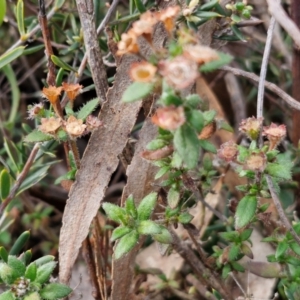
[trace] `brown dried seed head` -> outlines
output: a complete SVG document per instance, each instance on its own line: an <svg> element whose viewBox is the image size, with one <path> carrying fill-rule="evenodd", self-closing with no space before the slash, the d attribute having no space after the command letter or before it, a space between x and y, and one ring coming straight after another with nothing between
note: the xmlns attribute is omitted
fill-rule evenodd
<svg viewBox="0 0 300 300"><path fill-rule="evenodd" d="M217 153L219 158L223 159L228 162L235 160L238 154L238 146L233 141L229 141L221 145L221 146Z"/></svg>
<svg viewBox="0 0 300 300"><path fill-rule="evenodd" d="M174 130L178 128L185 123L186 120L183 107L182 107L168 106L170 107L158 108L154 116L152 116L152 122L158 126L164 129L169 130Z"/></svg>
<svg viewBox="0 0 300 300"><path fill-rule="evenodd" d="M145 61L143 62L137 62L132 64L129 71L130 77L131 77L133 81L142 82L152 82L155 76L157 69L155 66Z"/></svg>
<svg viewBox="0 0 300 300"><path fill-rule="evenodd" d="M214 121L208 124L203 128L201 132L198 136L198 138L204 140L208 139L215 133L216 129L216 122Z"/></svg>
<svg viewBox="0 0 300 300"><path fill-rule="evenodd" d="M58 87L52 86L50 85L48 88L44 87L42 91L42 95L47 99L48 99L51 104L53 105L57 104L56 103L59 99L59 97L63 88L62 87Z"/></svg>

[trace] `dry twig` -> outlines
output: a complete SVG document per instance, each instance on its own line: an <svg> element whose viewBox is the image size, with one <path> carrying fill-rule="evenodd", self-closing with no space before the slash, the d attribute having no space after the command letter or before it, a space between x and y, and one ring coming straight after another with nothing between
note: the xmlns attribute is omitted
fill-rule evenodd
<svg viewBox="0 0 300 300"><path fill-rule="evenodd" d="M268 89L277 95L283 100L291 107L295 109L300 110L300 103L281 89L274 84L267 81L266 80L264 84L267 89ZM226 66L219 69L230 72L234 74L235 75L244 77L249 79L255 82L259 82L259 76L258 76L253 73L252 73L235 68L234 68Z"/></svg>
<svg viewBox="0 0 300 300"><path fill-rule="evenodd" d="M271 0L267 0L270 14L275 18L277 22L281 25L292 38L298 48L300 48L300 31L296 24L292 21L284 10L280 3L280 1Z"/></svg>
<svg viewBox="0 0 300 300"><path fill-rule="evenodd" d="M274 188L274 186L270 176L268 175L266 175L266 179L268 184L269 189L275 205L277 209L280 219L281 220L283 224L292 235L297 243L300 245L300 238L295 231L289 221L285 214L280 202L280 200L278 197Z"/></svg>
<svg viewBox="0 0 300 300"><path fill-rule="evenodd" d="M0 215L2 214L4 210L7 206L14 198L15 197L18 190L25 179L34 161L39 149L39 143L37 143L33 148L27 160L23 169L19 175L13 187L12 187L8 196L2 204L1 203L0 210Z"/></svg>

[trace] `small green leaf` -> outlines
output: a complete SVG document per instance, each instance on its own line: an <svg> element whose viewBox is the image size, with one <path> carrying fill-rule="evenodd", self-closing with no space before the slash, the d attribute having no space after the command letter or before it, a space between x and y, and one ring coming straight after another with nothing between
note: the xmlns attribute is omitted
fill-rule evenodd
<svg viewBox="0 0 300 300"><path fill-rule="evenodd" d="M0 0L0 27L2 23L6 14L6 0Z"/></svg>
<svg viewBox="0 0 300 300"><path fill-rule="evenodd" d="M43 265L49 262L50 262L54 261L55 257L51 255L48 255L44 256L34 261L38 267Z"/></svg>
<svg viewBox="0 0 300 300"><path fill-rule="evenodd" d="M147 144L146 148L149 150L155 150L160 149L167 145L167 141L162 139L157 139L153 140Z"/></svg>
<svg viewBox="0 0 300 300"><path fill-rule="evenodd" d="M51 165L47 165L39 168L34 171L35 172L30 173L27 177L23 182L20 187L17 193L17 195L21 194L24 191L28 189L40 181L48 174L48 170L50 166Z"/></svg>
<svg viewBox="0 0 300 300"><path fill-rule="evenodd" d="M209 152L216 154L217 152L216 147L210 142L206 140L199 140L200 147Z"/></svg>
<svg viewBox="0 0 300 300"><path fill-rule="evenodd" d="M227 241L232 242L237 242L239 238L240 235L239 232L235 231L230 231L228 232L221 232L219 233L220 237Z"/></svg>
<svg viewBox="0 0 300 300"><path fill-rule="evenodd" d="M62 7L65 1L66 0L56 0L54 6L55 10L57 10Z"/></svg>
<svg viewBox="0 0 300 300"><path fill-rule="evenodd" d="M22 299L24 300L40 300L41 298L38 292L35 292L31 293L27 295Z"/></svg>
<svg viewBox="0 0 300 300"><path fill-rule="evenodd" d="M38 266L37 271L36 278L34 282L36 283L43 284L48 281L52 273L56 266L57 262L53 261L48 262L40 266Z"/></svg>
<svg viewBox="0 0 300 300"><path fill-rule="evenodd" d="M77 115L77 119L85 120L88 116L89 115L96 109L99 104L99 99L97 98L94 99L89 101L82 107L80 109Z"/></svg>
<svg viewBox="0 0 300 300"><path fill-rule="evenodd" d="M75 69L70 65L65 62L60 58L54 55L51 55L51 59L54 64L59 67L64 69L65 70L72 71L76 73L77 73L77 70Z"/></svg>
<svg viewBox="0 0 300 300"><path fill-rule="evenodd" d="M221 17L221 15L215 12L209 11L198 11L195 15L200 18L210 18Z"/></svg>
<svg viewBox="0 0 300 300"><path fill-rule="evenodd" d="M158 103L160 103L164 105L165 106L169 106L173 105L178 106L183 104L182 99L173 93L171 92L167 93L163 93L161 97L158 101Z"/></svg>
<svg viewBox="0 0 300 300"><path fill-rule="evenodd" d="M56 132L58 141L62 141L65 142L69 139L68 135L65 130L61 129L59 129L57 133Z"/></svg>
<svg viewBox="0 0 300 300"><path fill-rule="evenodd" d="M233 245L229 246L228 259L229 261L233 261L236 260L236 259L240 252L240 245L232 244Z"/></svg>
<svg viewBox="0 0 300 300"><path fill-rule="evenodd" d="M182 224L187 224L191 222L191 220L195 217L193 216L187 212L185 212L181 213L178 217L178 222Z"/></svg>
<svg viewBox="0 0 300 300"><path fill-rule="evenodd" d="M298 243L297 242L293 242L295 243L292 243L289 245L292 250L293 251L298 255L300 255L300 247Z"/></svg>
<svg viewBox="0 0 300 300"><path fill-rule="evenodd" d="M111 240L112 242L123 237L125 235L132 231L133 229L128 227L124 227L120 226L115 229L114 230L112 233Z"/></svg>
<svg viewBox="0 0 300 300"><path fill-rule="evenodd" d="M22 260L22 262L26 265L27 265L31 262L32 256L32 251L31 249L26 251L22 254L21 258Z"/></svg>
<svg viewBox="0 0 300 300"><path fill-rule="evenodd" d="M248 257L252 259L254 258L253 252L251 250L249 246L244 243L241 245L241 252Z"/></svg>
<svg viewBox="0 0 300 300"><path fill-rule="evenodd" d="M21 36L21 40L25 33L24 16L24 5L23 0L18 0L16 8L16 14L18 29Z"/></svg>
<svg viewBox="0 0 300 300"><path fill-rule="evenodd" d="M152 236L154 240L155 240L160 243L165 244L171 244L173 240L172 236L168 230L164 226L160 225L161 234L156 234Z"/></svg>
<svg viewBox="0 0 300 300"><path fill-rule="evenodd" d="M31 263L31 264L27 266L25 273L25 278L30 279L30 281L34 281L36 279L37 273L37 266L35 262Z"/></svg>
<svg viewBox="0 0 300 300"><path fill-rule="evenodd" d="M23 55L30 55L35 53L41 50L45 47L44 44L42 44L40 45L31 47L24 50Z"/></svg>
<svg viewBox="0 0 300 300"><path fill-rule="evenodd" d="M12 284L18 277L18 276L14 270L9 266L5 263L1 263L0 261L0 277L4 283L8 284Z"/></svg>
<svg viewBox="0 0 300 300"><path fill-rule="evenodd" d="M164 175L170 170L170 166L165 166L161 167L155 176L154 180L155 179L156 180L163 176Z"/></svg>
<svg viewBox="0 0 300 300"><path fill-rule="evenodd" d="M239 229L244 227L250 223L250 222L253 218L254 217L257 206L257 198L254 196L244 196L246 197L242 198L238 204L235 216L235 225L236 229Z"/></svg>
<svg viewBox="0 0 300 300"><path fill-rule="evenodd" d="M65 74L65 70L62 68L61 67L57 73L55 83L56 86L58 87L62 85L63 77ZM67 110L68 105L67 107L66 105L65 109ZM70 115L67 112L65 113L68 115Z"/></svg>
<svg viewBox="0 0 300 300"><path fill-rule="evenodd" d="M147 10L145 6L141 0L134 0L135 4L135 5L137 9L141 14L146 12Z"/></svg>
<svg viewBox="0 0 300 300"><path fill-rule="evenodd" d="M125 102L132 102L136 101L141 100L145 97L151 93L154 87L153 83L134 82L126 89L122 97L122 101Z"/></svg>
<svg viewBox="0 0 300 300"><path fill-rule="evenodd" d="M249 229L245 229L240 235L241 241L245 241L249 239L253 231L253 229L251 228L247 228Z"/></svg>
<svg viewBox="0 0 300 300"><path fill-rule="evenodd" d="M120 224L125 224L126 216L125 209L111 203L105 202L102 206L108 217L110 219Z"/></svg>
<svg viewBox="0 0 300 300"><path fill-rule="evenodd" d="M237 16L239 15L233 14L231 16L231 20L236 23L242 22L240 21L242 20L241 17Z"/></svg>
<svg viewBox="0 0 300 300"><path fill-rule="evenodd" d="M226 279L231 271L231 268L229 264L227 264L223 267L222 272L222 278L225 279Z"/></svg>
<svg viewBox="0 0 300 300"><path fill-rule="evenodd" d="M196 167L199 157L200 152L199 141L196 132L189 125L185 124L175 131L174 138L174 145L177 151L181 157L184 163L186 164L187 168L192 169Z"/></svg>
<svg viewBox="0 0 300 300"><path fill-rule="evenodd" d="M180 169L182 165L183 160L182 159L178 152L175 151L173 154L172 160L171 162L171 166L174 168Z"/></svg>
<svg viewBox="0 0 300 300"><path fill-rule="evenodd" d="M270 163L268 163L266 169L266 171L270 176L279 178L287 180L290 180L291 178L291 172L290 168L286 167L288 166L284 164Z"/></svg>
<svg viewBox="0 0 300 300"><path fill-rule="evenodd" d="M137 230L139 234L146 235L158 234L161 233L161 229L160 226L153 221L151 220L144 220L146 221L141 221L138 226Z"/></svg>
<svg viewBox="0 0 300 300"><path fill-rule="evenodd" d="M268 161L271 161L281 152L275 149L272 150L267 152L266 154Z"/></svg>
<svg viewBox="0 0 300 300"><path fill-rule="evenodd" d="M137 211L137 210L134 199L132 195L130 195L127 199L125 203L125 207L126 213L132 217L133 219L137 219L138 216Z"/></svg>
<svg viewBox="0 0 300 300"><path fill-rule="evenodd" d="M239 162L245 162L246 158L249 156L249 152L247 148L243 146L239 145L238 146L238 156L237 158Z"/></svg>
<svg viewBox="0 0 300 300"><path fill-rule="evenodd" d="M185 100L185 104L190 107L192 108L196 108L200 105L198 104L202 104L203 102L199 95L197 94L191 94L187 96Z"/></svg>
<svg viewBox="0 0 300 300"><path fill-rule="evenodd" d="M240 29L238 28L236 24L233 24L231 27L233 32L238 39L244 42L246 42L246 40Z"/></svg>
<svg viewBox="0 0 300 300"><path fill-rule="evenodd" d="M205 121L205 125L210 124L214 119L216 115L216 111L214 110L211 110L203 112L203 116Z"/></svg>
<svg viewBox="0 0 300 300"><path fill-rule="evenodd" d="M9 290L0 294L0 300L14 300L16 299L13 294L11 290Z"/></svg>
<svg viewBox="0 0 300 300"><path fill-rule="evenodd" d="M30 236L30 231L25 231L20 235L13 245L9 253L11 255L19 255L20 253L20 252L27 242L29 240Z"/></svg>
<svg viewBox="0 0 300 300"><path fill-rule="evenodd" d="M168 193L167 197L168 205L173 209L177 207L180 199L180 194L178 190L173 188L171 188Z"/></svg>
<svg viewBox="0 0 300 300"><path fill-rule="evenodd" d="M285 254L289 246L287 242L285 241L283 241L281 242L277 245L275 256L276 258L277 259Z"/></svg>
<svg viewBox="0 0 300 300"><path fill-rule="evenodd" d="M5 200L8 196L10 191L10 178L9 174L6 169L3 169L0 174L0 198L1 200Z"/></svg>
<svg viewBox="0 0 300 300"><path fill-rule="evenodd" d="M10 255L8 256L8 260L7 262L8 266L12 268L18 277L20 277L24 276L26 268L24 264L15 256L14 255Z"/></svg>
<svg viewBox="0 0 300 300"><path fill-rule="evenodd" d="M47 141L55 139L53 137L38 130L34 130L24 138L24 142L30 143L34 143Z"/></svg>
<svg viewBox="0 0 300 300"><path fill-rule="evenodd" d="M225 65L230 63L231 62L233 58L231 55L219 52L218 51L219 59L220 60L216 60L206 63L200 67L200 71L203 72L210 72L215 70Z"/></svg>
<svg viewBox="0 0 300 300"><path fill-rule="evenodd" d="M202 112L197 110L192 110L186 113L187 119L187 120L191 126L192 127L198 132L201 132L204 126L204 118Z"/></svg>
<svg viewBox="0 0 300 300"><path fill-rule="evenodd" d="M201 5L199 9L202 11L206 11L210 10L216 6L219 2L219 0L212 0L208 2L202 5Z"/></svg>
<svg viewBox="0 0 300 300"><path fill-rule="evenodd" d="M138 212L138 219L142 221L144 220L148 220L150 217L156 205L157 199L157 193L153 193L155 192L148 194L147 196L143 198L139 205L137 210Z"/></svg>
<svg viewBox="0 0 300 300"><path fill-rule="evenodd" d="M219 129L221 129L225 130L229 132L232 132L233 134L234 130L227 122L223 120L219 120L218 125Z"/></svg>
<svg viewBox="0 0 300 300"><path fill-rule="evenodd" d="M238 263L234 261L235 262L232 262L230 263L233 269L239 272L244 272L245 270L245 268L241 265Z"/></svg>
<svg viewBox="0 0 300 300"><path fill-rule="evenodd" d="M7 262L8 258L8 253L4 247L2 245L0 248L0 255L1 259L5 262Z"/></svg>
<svg viewBox="0 0 300 300"><path fill-rule="evenodd" d="M20 46L7 52L0 56L0 70L6 65L13 61L23 54L23 52L25 48L24 46Z"/></svg>
<svg viewBox="0 0 300 300"><path fill-rule="evenodd" d="M39 292L42 298L44 299L51 300L55 300L59 299L64 298L69 295L72 291L73 290L69 287L65 285L58 283L51 283L47 285Z"/></svg>
<svg viewBox="0 0 300 300"><path fill-rule="evenodd" d="M137 231L134 230L132 231L121 238L117 244L114 254L116 260L120 258L125 254L129 252L138 242L139 238L139 233L138 235Z"/></svg>

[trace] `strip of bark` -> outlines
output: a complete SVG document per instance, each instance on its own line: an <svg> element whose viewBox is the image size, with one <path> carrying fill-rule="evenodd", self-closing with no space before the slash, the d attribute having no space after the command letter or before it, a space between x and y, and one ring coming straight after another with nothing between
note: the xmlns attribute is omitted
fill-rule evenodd
<svg viewBox="0 0 300 300"><path fill-rule="evenodd" d="M104 64L103 63L102 56L99 45L98 41L97 36L96 26L94 20L94 9L93 0L76 0L76 2L80 19L83 33L86 51L88 58L88 62L91 70L92 76L94 82L97 95L100 101L106 101L106 94L108 89L107 76Z"/></svg>
<svg viewBox="0 0 300 300"><path fill-rule="evenodd" d="M123 192L122 199L122 204L131 193L135 200L136 205L138 205L142 198L153 190L152 184L157 168L147 161L143 159L140 154L145 148L148 143L154 138L157 132L157 128L148 119L144 124L144 125L140 133L141 138L138 143L136 149L135 154L130 165L128 166L126 174L127 174L128 180L127 184ZM118 260L113 260L112 282L113 282L111 298L112 300L127 299L132 299L130 295L130 289L134 273L135 257L143 241L139 241L141 242L128 254Z"/></svg>
<svg viewBox="0 0 300 300"><path fill-rule="evenodd" d="M131 83L127 73L130 66L137 59L127 56L123 58L117 71L115 83L114 87L108 91L107 97L108 101L103 104L99 117L105 125L93 133L81 161L81 167L76 176L76 180L70 191L63 218L63 225L61 229L59 251L60 273L60 281L67 283L70 277L72 267L78 254L82 242L88 233L90 225L100 206L110 179L112 174L118 166L119 161L118 156L123 150L126 144L131 131L134 125L141 106L141 102L129 104L125 104L121 102L121 98L124 91Z"/></svg>

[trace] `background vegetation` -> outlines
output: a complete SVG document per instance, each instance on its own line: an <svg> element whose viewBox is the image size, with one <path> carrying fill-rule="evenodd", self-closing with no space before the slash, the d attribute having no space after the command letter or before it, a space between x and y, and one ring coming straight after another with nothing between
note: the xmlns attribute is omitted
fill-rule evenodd
<svg viewBox="0 0 300 300"><path fill-rule="evenodd" d="M299 85L299 1L234 1L116 0L109 2L93 0L57 1L0 1L0 189L0 261L1 299L59 299L69 295L72 300L82 296L93 299L300 299L299 270L300 261L299 192Z"/></svg>

